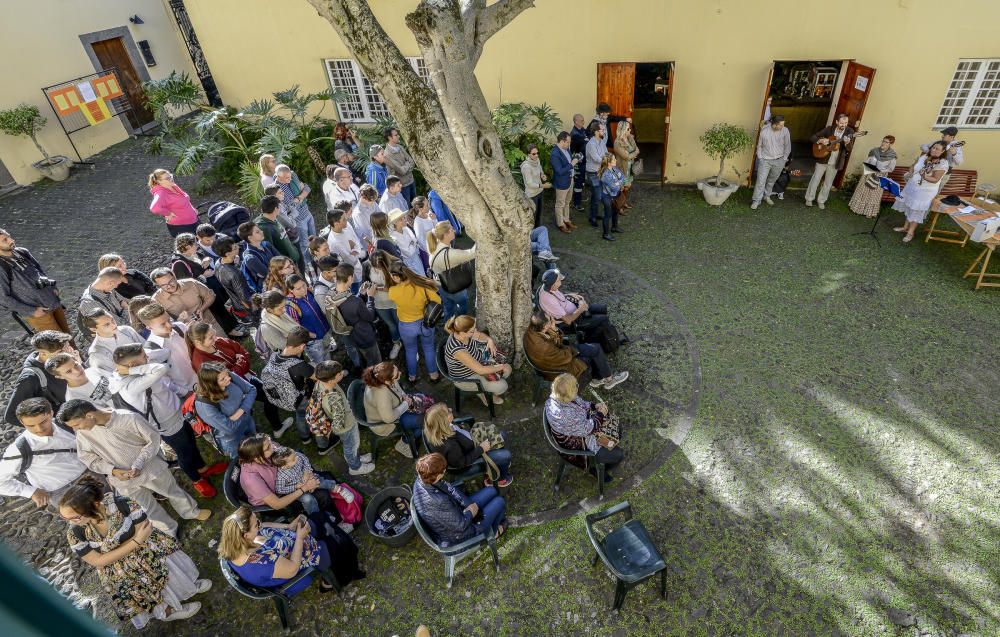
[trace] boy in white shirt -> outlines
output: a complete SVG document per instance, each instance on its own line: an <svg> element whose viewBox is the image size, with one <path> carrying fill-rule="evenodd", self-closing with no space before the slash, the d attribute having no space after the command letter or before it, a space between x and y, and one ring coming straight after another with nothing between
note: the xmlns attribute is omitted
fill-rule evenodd
<svg viewBox="0 0 1000 637"><path fill-rule="evenodd" d="M379 198L377 190L371 184L365 184L359 189L360 196L359 201L352 213L353 226L359 238L368 243L374 243L373 234L370 218L373 213L381 211L386 212L380 208L378 201Z"/></svg>
<svg viewBox="0 0 1000 637"><path fill-rule="evenodd" d="M148 351L166 350L169 354L166 361L169 366L168 375L182 397L191 392L197 382L197 376L193 368L187 343L184 335L188 327L180 322L173 321L162 306L155 302L139 310L138 317L151 332L143 347Z"/></svg>
<svg viewBox="0 0 1000 637"><path fill-rule="evenodd" d="M93 340L89 348L89 366L110 377L116 369L113 360L113 352L117 347L130 344L143 344L144 338L130 326L119 326L108 312L104 310L98 310L82 317L83 326L90 331L93 336ZM162 362L166 360L167 352L157 354L154 358L154 362Z"/></svg>
<svg viewBox="0 0 1000 637"><path fill-rule="evenodd" d="M395 176L389 176L386 180L386 189L378 203L383 212L388 212L395 209L399 209L405 211L409 210L409 205L405 198L401 193L403 187L401 179Z"/></svg>
<svg viewBox="0 0 1000 637"><path fill-rule="evenodd" d="M360 240L348 221L350 212L350 204L346 202L338 202L335 206L334 210L328 213L327 217L330 228L327 241L331 253L336 255L340 258L340 262L350 265L355 269L355 279L359 282L362 278L362 267L361 262L363 258L367 258L367 248Z"/></svg>
<svg viewBox="0 0 1000 637"><path fill-rule="evenodd" d="M94 367L84 367L74 355L66 353L60 353L52 356L46 361L46 371L67 383L66 400L79 399L87 400L103 409L113 409L112 395L109 387L110 377Z"/></svg>

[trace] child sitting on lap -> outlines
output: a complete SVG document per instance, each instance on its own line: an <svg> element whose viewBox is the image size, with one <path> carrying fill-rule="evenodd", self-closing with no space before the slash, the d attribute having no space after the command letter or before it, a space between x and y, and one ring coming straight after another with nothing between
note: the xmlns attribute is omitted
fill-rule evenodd
<svg viewBox="0 0 1000 637"><path fill-rule="evenodd" d="M275 494L280 495L285 495L294 491L303 480L310 474L315 475L319 482L319 489L339 493L349 501L353 500L353 494L343 488L334 480L314 471L308 458L302 453L289 448L285 448L275 445L275 450L271 457L271 462L278 468L275 480ZM318 511L320 507L312 493L305 493L298 499L306 511ZM340 523L341 528L349 533L353 528L351 524Z"/></svg>

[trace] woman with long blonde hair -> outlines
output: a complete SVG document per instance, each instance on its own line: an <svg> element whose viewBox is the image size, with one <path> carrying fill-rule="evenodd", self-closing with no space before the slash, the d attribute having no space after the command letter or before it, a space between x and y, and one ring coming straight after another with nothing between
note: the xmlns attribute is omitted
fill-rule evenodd
<svg viewBox="0 0 1000 637"><path fill-rule="evenodd" d="M619 166L624 176L622 188L623 197L622 210L630 208L628 201L629 192L633 182L632 169L635 160L640 152L635 139L632 123L626 121L619 122L613 148ZM619 214L627 214L622 211Z"/></svg>
<svg viewBox="0 0 1000 637"><path fill-rule="evenodd" d="M388 296L396 305L399 324L399 332L405 349L408 377L411 382L416 382L418 368L417 363L418 348L422 351L424 362L430 375L431 382L437 382L440 378L436 363L434 339L434 328L425 326L423 321L427 304L431 302L441 303L437 285L434 281L418 274L408 268L400 261L391 264Z"/></svg>
<svg viewBox="0 0 1000 637"><path fill-rule="evenodd" d="M486 440L479 444L475 444L470 433L456 423L451 409L445 403L438 403L429 408L425 414L423 433L429 451L442 454L447 461L450 469L461 471L482 460L482 455L487 455L497 466L500 471L498 487L508 487L513 479L510 470L512 459L511 452L504 447L492 448L490 441ZM472 418L463 418L464 424L472 424ZM492 486L492 481L488 478L483 481L488 486Z"/></svg>
<svg viewBox="0 0 1000 637"><path fill-rule="evenodd" d="M261 185L265 188L275 183L275 171L277 164L275 156L271 154L262 154L259 159L258 163Z"/></svg>
<svg viewBox="0 0 1000 637"><path fill-rule="evenodd" d="M285 285L286 278L294 274L301 275L296 265L290 258L283 256L276 256L271 258L268 267L268 274L264 282L264 290L278 290L287 296L288 290Z"/></svg>
<svg viewBox="0 0 1000 637"><path fill-rule="evenodd" d="M425 236L429 254L430 269L433 274L440 275L454 269L465 269L470 271L469 281L471 282L475 271L471 263L475 258L476 252L476 245L469 249L452 248L452 244L456 237L454 228L449 221L440 221ZM453 292L449 292L442 287L439 291L443 302L444 308L443 316L446 321L453 316L464 314L468 311L468 288Z"/></svg>
<svg viewBox="0 0 1000 637"><path fill-rule="evenodd" d="M601 185L601 200L604 208L603 225L603 239L610 241L616 240L612 234L622 232L618 225L619 208L615 201L622 190L624 182L624 175L617 165L617 160L614 154L607 154L603 159L598 174Z"/></svg>
<svg viewBox="0 0 1000 637"><path fill-rule="evenodd" d="M385 251L376 249L371 254L369 262L368 279L374 287L374 303L375 311L388 328L392 342L389 358L395 360L402 348L402 343L399 333L397 312L395 303L389 298L388 291L391 281L390 270L393 263L397 261L394 257Z"/></svg>

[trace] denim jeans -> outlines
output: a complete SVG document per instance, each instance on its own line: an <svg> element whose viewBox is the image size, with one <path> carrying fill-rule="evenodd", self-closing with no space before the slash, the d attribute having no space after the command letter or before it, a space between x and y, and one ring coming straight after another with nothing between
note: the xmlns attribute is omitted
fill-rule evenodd
<svg viewBox="0 0 1000 637"><path fill-rule="evenodd" d="M360 433L357 423L353 428L339 435L342 445L343 455L350 469L355 470L361 467L362 464L358 456L360 440Z"/></svg>
<svg viewBox="0 0 1000 637"><path fill-rule="evenodd" d="M354 366L359 368L363 367L359 353L355 344L349 335L334 334L334 338L338 345L342 346L346 352L350 361Z"/></svg>
<svg viewBox="0 0 1000 637"><path fill-rule="evenodd" d="M396 309L392 308L386 309L376 308L376 312L380 318L387 326L390 333L390 338L394 343L400 341L399 325L397 315Z"/></svg>
<svg viewBox="0 0 1000 637"><path fill-rule="evenodd" d="M302 256L302 261L307 264L312 262L312 257L308 248L308 237L317 235L317 231L315 221L311 212L303 205L303 209L299 211L299 217L295 221L299 231L298 243Z"/></svg>
<svg viewBox="0 0 1000 637"><path fill-rule="evenodd" d="M306 353L311 362L315 365L327 359L327 349L325 343L325 339L321 338L317 338L306 344Z"/></svg>
<svg viewBox="0 0 1000 637"><path fill-rule="evenodd" d="M294 414L294 422L295 428L299 436L301 442L305 443L310 441L312 438L312 434L305 420L306 408L308 401L304 398L301 404Z"/></svg>
<svg viewBox="0 0 1000 637"><path fill-rule="evenodd" d="M255 434L256 430L255 423L252 417L240 419L244 421L240 428L232 434L224 438L215 433L215 437L221 451L230 458L235 459L238 455L238 448L241 441L245 438Z"/></svg>
<svg viewBox="0 0 1000 637"><path fill-rule="evenodd" d="M414 438L420 438L422 434L423 422L423 414L408 411L403 413L400 418L400 426Z"/></svg>
<svg viewBox="0 0 1000 637"><path fill-rule="evenodd" d="M530 234L531 248L532 253L536 254L540 252L551 252L551 247L547 227L543 226L540 226L533 229Z"/></svg>
<svg viewBox="0 0 1000 637"><path fill-rule="evenodd" d="M443 288L438 291L442 299L443 309L443 320L446 321L451 317L466 314L468 310L468 291L467 289L455 294L447 292Z"/></svg>
<svg viewBox="0 0 1000 637"><path fill-rule="evenodd" d="M500 480L506 480L511 477L510 470L510 466L512 462L512 455L509 449L503 448L498 448L496 449L492 449L486 453L496 464L500 471Z"/></svg>
<svg viewBox="0 0 1000 637"><path fill-rule="evenodd" d="M604 210L603 221L602 220L604 234L609 234L610 230L609 228L618 228L618 212L614 210L612 203L612 198L608 195L602 195L602 202Z"/></svg>
<svg viewBox="0 0 1000 637"><path fill-rule="evenodd" d="M409 377L416 378L418 371L418 362L417 358L418 348L422 351L425 364L429 374L434 374L438 372L435 356L434 329L423 327L422 320L408 322L399 322L399 330L405 351L407 371Z"/></svg>
<svg viewBox="0 0 1000 637"><path fill-rule="evenodd" d="M494 534L497 532L499 524L504 520L506 507L505 501L494 487L486 487L466 498L470 503L475 502L479 508L479 512L474 519L474 523L477 533L482 533L488 529Z"/></svg>
<svg viewBox="0 0 1000 637"><path fill-rule="evenodd" d="M307 514L314 514L320 512L320 506L316 497L310 493L304 493L297 499ZM319 479L319 486L316 490L323 490L328 491L337 485L337 481L320 478Z"/></svg>
<svg viewBox="0 0 1000 637"><path fill-rule="evenodd" d="M593 379L602 379L610 377L613 373L605 355L600 345L592 343L580 343L576 345L577 353L577 358L588 364Z"/></svg>
<svg viewBox="0 0 1000 637"><path fill-rule="evenodd" d="M598 207L601 200L601 194L602 186L596 172L586 172L586 178L590 191L589 214L589 221L596 224L598 212Z"/></svg>

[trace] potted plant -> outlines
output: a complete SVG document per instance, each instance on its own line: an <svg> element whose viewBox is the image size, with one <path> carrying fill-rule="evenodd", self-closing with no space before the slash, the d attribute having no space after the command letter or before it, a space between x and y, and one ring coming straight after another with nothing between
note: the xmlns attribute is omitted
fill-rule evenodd
<svg viewBox="0 0 1000 637"><path fill-rule="evenodd" d="M25 136L29 137L43 156L44 160L31 165L53 181L62 181L68 178L72 161L64 156L50 156L37 140L37 135L47 123L47 119L41 115L37 106L25 104L21 104L11 109L0 110L0 132L15 136Z"/></svg>
<svg viewBox="0 0 1000 637"><path fill-rule="evenodd" d="M726 160L750 147L753 143L753 139L745 129L739 126L722 123L714 125L701 135L700 140L706 153L710 158L719 160L719 170L716 176L698 180L697 185L708 204L714 206L721 206L728 198L734 192L740 187L738 182L728 182L722 178ZM736 171L738 180L740 173Z"/></svg>

